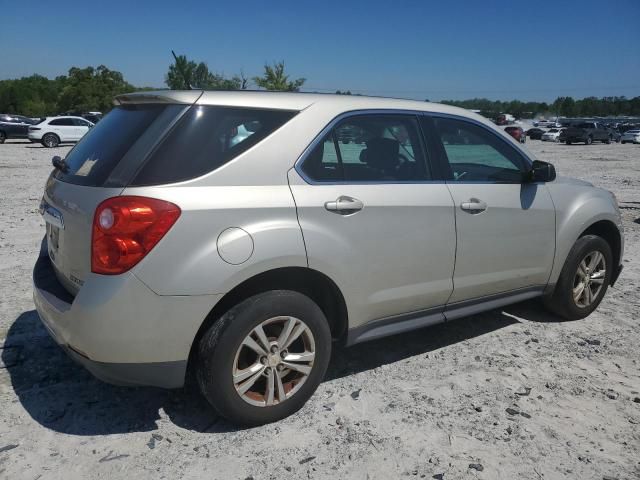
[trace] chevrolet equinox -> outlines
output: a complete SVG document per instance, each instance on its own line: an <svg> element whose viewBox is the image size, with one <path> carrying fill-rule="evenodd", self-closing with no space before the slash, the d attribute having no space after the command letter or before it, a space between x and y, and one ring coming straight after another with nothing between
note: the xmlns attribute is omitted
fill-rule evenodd
<svg viewBox="0 0 640 480"><path fill-rule="evenodd" d="M115 107L63 159L55 156L40 207L47 229L33 275L35 305L45 327L66 352L100 379L117 384L180 388L191 371L203 394L222 415L238 424L257 425L278 420L302 408L324 377L335 340L349 345L418 328L537 297L560 318L579 319L591 314L620 273L624 245L620 214L614 194L583 181L557 177L553 165L535 159L507 134L483 118L463 109L430 103L391 99L299 93L164 91L122 95L115 99Z"/></svg>

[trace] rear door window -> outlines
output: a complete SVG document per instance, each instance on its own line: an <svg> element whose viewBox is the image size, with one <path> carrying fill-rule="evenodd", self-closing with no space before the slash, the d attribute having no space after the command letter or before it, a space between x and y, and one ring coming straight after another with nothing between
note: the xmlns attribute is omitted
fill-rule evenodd
<svg viewBox="0 0 640 480"><path fill-rule="evenodd" d="M432 179L425 156L419 127L416 118L410 115L356 115L342 121L321 141L317 143L315 148L302 163L301 170L310 180L320 182L340 181L350 183L387 183L418 182Z"/></svg>
<svg viewBox="0 0 640 480"><path fill-rule="evenodd" d="M181 119L155 150L131 183L132 186L154 185L178 182L198 177L214 170L235 158L265 138L292 118L297 113L292 111L208 106L193 106ZM94 129L101 125L106 120L102 120Z"/></svg>

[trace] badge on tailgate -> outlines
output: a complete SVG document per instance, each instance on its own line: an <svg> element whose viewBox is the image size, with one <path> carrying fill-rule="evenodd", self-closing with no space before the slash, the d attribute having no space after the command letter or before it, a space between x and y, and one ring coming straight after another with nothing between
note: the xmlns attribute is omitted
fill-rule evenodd
<svg viewBox="0 0 640 480"><path fill-rule="evenodd" d="M49 224L59 229L64 230L64 222L62 213L58 210L50 205L42 198L40 205L39 210L45 221Z"/></svg>

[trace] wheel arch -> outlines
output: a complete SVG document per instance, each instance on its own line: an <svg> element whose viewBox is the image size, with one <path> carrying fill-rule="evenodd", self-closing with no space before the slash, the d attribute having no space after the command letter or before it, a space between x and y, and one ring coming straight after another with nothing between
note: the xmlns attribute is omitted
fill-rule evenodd
<svg viewBox="0 0 640 480"><path fill-rule="evenodd" d="M614 222L610 220L600 220L593 223L580 234L578 238L580 238L586 235L595 235L604 239L610 245L614 258L614 268L620 264L622 252L622 237L620 231Z"/></svg>
<svg viewBox="0 0 640 480"><path fill-rule="evenodd" d="M559 182L549 184L556 209L556 251L554 263L548 285L548 291L554 287L560 275L567 257L578 239L585 235L592 234L600 236L610 244L617 267L624 253L624 241L620 217L610 193L596 188Z"/></svg>
<svg viewBox="0 0 640 480"><path fill-rule="evenodd" d="M308 296L320 307L328 321L332 336L336 340L345 339L348 328L348 314L344 296L334 281L324 274L316 270L306 267L283 267L265 271L248 278L233 288L218 301L201 324L193 340L190 351L188 365L188 371L192 370L193 361L199 340L212 324L223 314L235 305L254 295L271 290L292 290Z"/></svg>

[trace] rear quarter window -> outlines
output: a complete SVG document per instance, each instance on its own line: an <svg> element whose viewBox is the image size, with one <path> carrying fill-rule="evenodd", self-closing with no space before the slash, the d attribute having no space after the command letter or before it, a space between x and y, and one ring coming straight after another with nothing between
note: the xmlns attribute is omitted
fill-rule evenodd
<svg viewBox="0 0 640 480"><path fill-rule="evenodd" d="M179 182L201 176L214 170L235 158L265 138L292 118L297 112L281 110L273 110L208 106L192 106L155 150L131 183L132 186L154 185Z"/></svg>

